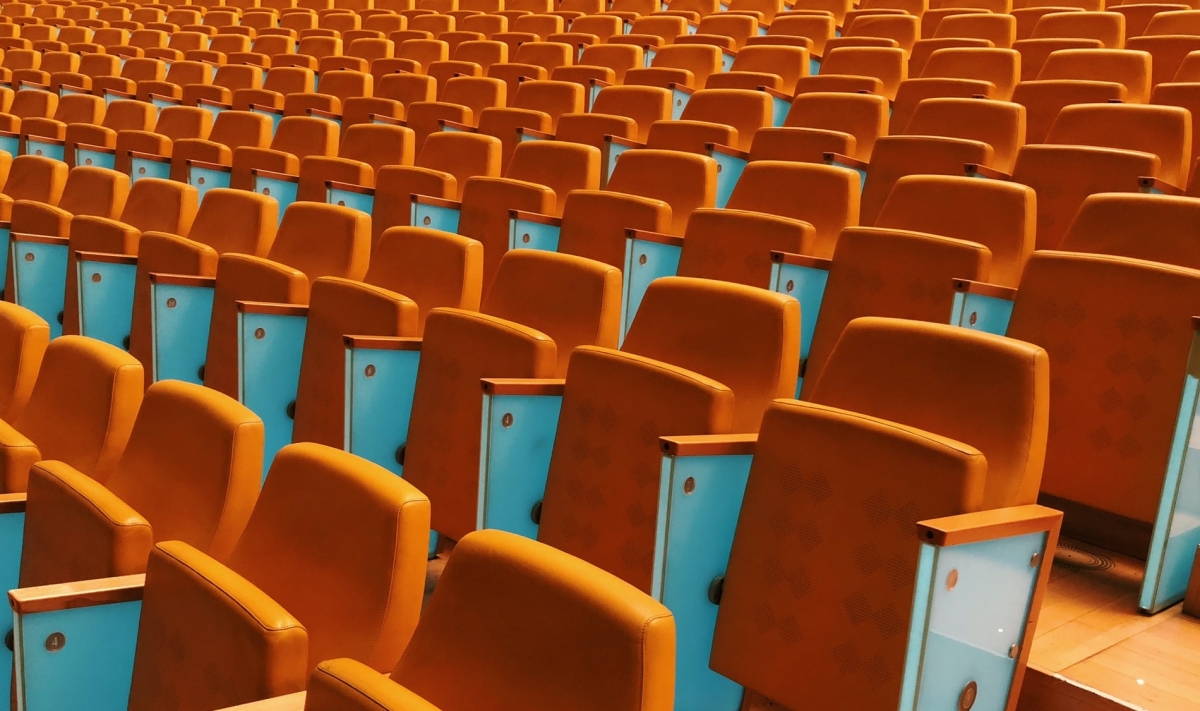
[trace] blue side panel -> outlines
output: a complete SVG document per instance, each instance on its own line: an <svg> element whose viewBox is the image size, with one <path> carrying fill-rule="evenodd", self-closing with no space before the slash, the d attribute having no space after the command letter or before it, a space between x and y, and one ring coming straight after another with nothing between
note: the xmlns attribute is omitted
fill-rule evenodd
<svg viewBox="0 0 1200 711"><path fill-rule="evenodd" d="M557 226L514 218L510 218L510 236L509 249L538 249L555 252L557 251L561 229Z"/></svg>
<svg viewBox="0 0 1200 711"><path fill-rule="evenodd" d="M169 179L170 175L170 162L135 157L132 158L130 178L132 183L142 178L150 178Z"/></svg>
<svg viewBox="0 0 1200 711"><path fill-rule="evenodd" d="M829 273L825 270L798 265L777 263L772 265L771 289L777 292L789 295L799 299L801 306L801 345L800 354L802 359L808 356L815 327L820 311Z"/></svg>
<svg viewBox="0 0 1200 711"><path fill-rule="evenodd" d="M772 96L772 103L773 110L772 117L772 127L782 127L791 108L791 102Z"/></svg>
<svg viewBox="0 0 1200 711"><path fill-rule="evenodd" d="M599 93L603 87L596 85L590 86L586 95L587 101L586 110L590 113Z"/></svg>
<svg viewBox="0 0 1200 711"><path fill-rule="evenodd" d="M115 101L121 100L126 98L118 94L113 93L105 89L103 95L106 105L106 107ZM127 61L125 57L120 57L120 63L123 69L125 62Z"/></svg>
<svg viewBox="0 0 1200 711"><path fill-rule="evenodd" d="M19 153L19 138L16 136L0 136L0 152L6 152L15 158Z"/></svg>
<svg viewBox="0 0 1200 711"><path fill-rule="evenodd" d="M914 708L920 672L921 659L920 651L923 647L928 625L930 595L933 582L933 574L939 548L931 545L921 545L917 568L913 608L906 647L906 655L902 683L900 709L910 709Z"/></svg>
<svg viewBox="0 0 1200 711"><path fill-rule="evenodd" d="M115 168L115 153L106 151L95 151L77 147L75 153L75 164L78 166L90 166L106 168L111 170Z"/></svg>
<svg viewBox="0 0 1200 711"><path fill-rule="evenodd" d="M936 549L931 578L918 584L918 593L925 591L927 598L914 600L914 628L922 616L925 620L923 640L911 634L905 669L916 671L917 680L905 679L901 689L917 688L911 705L901 706L901 711L930 711L955 708L968 685L975 685L974 711L1005 711L1022 643L1026 643L1024 636L1037 579L1045 557L1046 534L1042 532ZM911 662L915 654L920 662Z"/></svg>
<svg viewBox="0 0 1200 711"><path fill-rule="evenodd" d="M373 462L401 476L404 470L397 460L398 449L406 443L421 351L361 349L347 349L345 358L347 385L345 401L346 413L345 447L347 451Z"/></svg>
<svg viewBox="0 0 1200 711"><path fill-rule="evenodd" d="M150 102L160 113L162 109L180 105L180 102L176 101L166 100L156 97L152 97ZM214 114L214 121L216 117Z"/></svg>
<svg viewBox="0 0 1200 711"><path fill-rule="evenodd" d="M709 155L716 160L718 166L716 199L715 207L725 209L746 165L746 160L719 152L714 152Z"/></svg>
<svg viewBox="0 0 1200 711"><path fill-rule="evenodd" d="M122 348L127 348L126 341L130 334L137 265L84 261L80 259L77 263L79 306L82 334Z"/></svg>
<svg viewBox="0 0 1200 711"><path fill-rule="evenodd" d="M64 161L65 150L64 146L58 143L54 143L40 140L35 136L27 136L26 141L26 154L30 155L47 157L59 161Z"/></svg>
<svg viewBox="0 0 1200 711"><path fill-rule="evenodd" d="M298 180L284 180L254 175L253 191L276 200L279 205L278 220L281 224L287 208L296 201L298 190Z"/></svg>
<svg viewBox="0 0 1200 711"><path fill-rule="evenodd" d="M821 59L814 57L810 57L810 63L809 67L810 75L814 76L819 75L821 68Z"/></svg>
<svg viewBox="0 0 1200 711"><path fill-rule="evenodd" d="M730 72L736 55L723 52L722 52L720 72Z"/></svg>
<svg viewBox="0 0 1200 711"><path fill-rule="evenodd" d="M1012 300L965 292L955 292L950 324L970 329L998 335L1005 335L1014 305Z"/></svg>
<svg viewBox="0 0 1200 711"><path fill-rule="evenodd" d="M14 287L16 303L36 313L50 325L51 339L62 335L61 315L64 309L68 245L12 241L12 257L14 265Z"/></svg>
<svg viewBox="0 0 1200 711"><path fill-rule="evenodd" d="M204 384L200 372L206 358L214 292L212 288L192 287L151 283L151 312L153 355L153 380L173 379L198 384Z"/></svg>
<svg viewBox="0 0 1200 711"><path fill-rule="evenodd" d="M281 113L263 111L252 109L252 113L257 113L268 116L272 121L272 135L273 137L283 116Z"/></svg>
<svg viewBox="0 0 1200 711"><path fill-rule="evenodd" d="M412 203L411 225L439 230L451 233L458 233L461 211L457 208L445 207L416 202Z"/></svg>
<svg viewBox="0 0 1200 711"><path fill-rule="evenodd" d="M3 248L0 251L0 294L7 288L7 271L11 249L10 245L11 231L9 226L6 224L0 227L0 244Z"/></svg>
<svg viewBox="0 0 1200 711"><path fill-rule="evenodd" d="M678 246L627 238L626 243L625 268L623 272L624 290L622 301L621 330L622 341L632 324L642 300L651 282L661 277L677 275L682 249Z"/></svg>
<svg viewBox="0 0 1200 711"><path fill-rule="evenodd" d="M657 53L654 48L647 48L644 53L644 66L648 68L652 66L655 57ZM626 35L630 32L626 31Z"/></svg>
<svg viewBox="0 0 1200 711"><path fill-rule="evenodd" d="M1196 427L1197 404L1200 389L1196 368L1190 367L1186 378L1158 510L1153 529L1145 576L1138 605L1146 612L1157 612L1183 599L1187 589L1197 548L1200 543L1200 428ZM1200 338L1194 338L1189 363L1197 363Z"/></svg>
<svg viewBox="0 0 1200 711"><path fill-rule="evenodd" d="M92 95L88 92L75 90L65 85L60 85L59 92L60 98L63 97L74 94L81 95Z"/></svg>
<svg viewBox="0 0 1200 711"><path fill-rule="evenodd" d="M660 486L652 595L661 600L674 614L677 628L677 655L675 711L735 711L739 709L743 691L741 686L709 669L709 661L718 609L709 599L709 586L726 572L737 521L752 460L752 455L663 458Z"/></svg>
<svg viewBox="0 0 1200 711"><path fill-rule="evenodd" d="M328 188L327 193L326 202L329 204L348 207L361 211L369 215L372 214L373 208L374 196L350 191L341 190L334 188Z"/></svg>
<svg viewBox="0 0 1200 711"><path fill-rule="evenodd" d="M536 539L538 526L531 517L532 510L544 495L562 401L561 396L494 396L484 393L477 528L499 529Z"/></svg>
<svg viewBox="0 0 1200 711"><path fill-rule="evenodd" d="M14 589L18 586L20 563L23 545L24 513L0 514L0 589L7 591ZM11 674L0 674L0 708L8 708L12 679ZM6 645L0 645L0 669L12 669L13 655ZM9 622L0 625L0 635L6 635L12 628L12 618L8 617Z"/></svg>
<svg viewBox="0 0 1200 711"><path fill-rule="evenodd" d="M672 88L672 120L680 120L683 112L690 100L691 94L676 88Z"/></svg>
<svg viewBox="0 0 1200 711"><path fill-rule="evenodd" d="M264 479L276 453L292 441L294 405L297 397L299 376L307 321L306 317L275 314L239 313L238 346L239 368L239 400L263 419L265 434L263 469Z"/></svg>
<svg viewBox="0 0 1200 711"><path fill-rule="evenodd" d="M215 188L228 188L231 180L231 170L227 168L220 170L196 166L187 166L187 184L196 188L201 202L208 190Z"/></svg>
<svg viewBox="0 0 1200 711"><path fill-rule="evenodd" d="M602 165L607 166L607 173L601 177L605 185L610 180L621 154L630 149L629 147L609 141L605 141L603 145L604 156L602 156Z"/></svg>
<svg viewBox="0 0 1200 711"><path fill-rule="evenodd" d="M139 620L142 602L133 601L20 616L16 630L16 647L21 650L17 671L18 691L24 698L24 711L126 711L128 704ZM57 645L50 635L61 635Z"/></svg>

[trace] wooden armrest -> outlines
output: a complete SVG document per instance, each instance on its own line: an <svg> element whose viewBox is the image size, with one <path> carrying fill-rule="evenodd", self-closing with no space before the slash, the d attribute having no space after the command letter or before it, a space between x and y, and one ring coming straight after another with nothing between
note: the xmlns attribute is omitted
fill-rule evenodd
<svg viewBox="0 0 1200 711"><path fill-rule="evenodd" d="M759 86L757 89L777 99L784 101L791 102L794 97L787 93L765 86Z"/></svg>
<svg viewBox="0 0 1200 711"><path fill-rule="evenodd" d="M10 235L14 242L35 243L40 244L61 245L65 245L69 244L69 237L62 237L21 233L14 233Z"/></svg>
<svg viewBox="0 0 1200 711"><path fill-rule="evenodd" d="M37 134L24 134L27 141L33 141L60 146L65 146L65 140Z"/></svg>
<svg viewBox="0 0 1200 711"><path fill-rule="evenodd" d="M1053 531L1059 528L1063 516L1062 512L1035 504L1009 507L917 522L918 536L922 542L945 547L1023 535L1032 533Z"/></svg>
<svg viewBox="0 0 1200 711"><path fill-rule="evenodd" d="M1156 190L1166 195L1177 196L1185 196L1186 192L1182 189L1169 183L1165 182L1158 178L1148 176L1138 177L1138 184L1139 188L1144 190L1151 189Z"/></svg>
<svg viewBox="0 0 1200 711"><path fill-rule="evenodd" d="M60 91L64 89L71 92L82 94L91 94L91 92L87 89L73 85L63 84L60 87Z"/></svg>
<svg viewBox="0 0 1200 711"><path fill-rule="evenodd" d="M215 288L216 282L216 277L208 277L187 275L173 274L151 273L149 277L150 282L154 284L194 287L205 288Z"/></svg>
<svg viewBox="0 0 1200 711"><path fill-rule="evenodd" d="M308 317L309 306L289 304L239 300L235 302L239 313Z"/></svg>
<svg viewBox="0 0 1200 711"><path fill-rule="evenodd" d="M29 89L34 90L49 91L49 86L47 85L22 79L18 83L18 89Z"/></svg>
<svg viewBox="0 0 1200 711"><path fill-rule="evenodd" d="M770 256L773 263L789 264L828 271L831 266L831 260L819 258L793 253L789 253L777 251L771 251Z"/></svg>
<svg viewBox="0 0 1200 711"><path fill-rule="evenodd" d="M125 99L135 99L135 94L110 88L102 88L102 94L116 96Z"/></svg>
<svg viewBox="0 0 1200 711"><path fill-rule="evenodd" d="M627 228L625 231L626 238L635 239L642 241L682 247L684 242L683 237L645 230Z"/></svg>
<svg viewBox="0 0 1200 711"><path fill-rule="evenodd" d="M185 164L189 167L194 167L218 171L231 172L232 168L228 166L210 162L192 159L186 159Z"/></svg>
<svg viewBox="0 0 1200 711"><path fill-rule="evenodd" d="M392 350L421 351L422 338L401 337L346 335L344 341L345 347L362 350Z"/></svg>
<svg viewBox="0 0 1200 711"><path fill-rule="evenodd" d="M204 98L197 98L197 106L209 106L222 109L232 109L232 105Z"/></svg>
<svg viewBox="0 0 1200 711"><path fill-rule="evenodd" d="M556 227L561 227L562 223L562 218L532 212L517 210L510 210L509 213L510 220L519 220L523 221L549 225Z"/></svg>
<svg viewBox="0 0 1200 711"><path fill-rule="evenodd" d="M1012 301L1014 300L1017 292L1016 288L1002 286L994 284L979 282L963 279L953 279L953 289L958 292L969 293Z"/></svg>
<svg viewBox="0 0 1200 711"><path fill-rule="evenodd" d="M19 138L19 134L17 132L5 131L0 131L0 137L13 138Z"/></svg>
<svg viewBox="0 0 1200 711"><path fill-rule="evenodd" d="M374 196L375 192L374 188L331 180L324 181L327 189L336 189L342 191Z"/></svg>
<svg viewBox="0 0 1200 711"><path fill-rule="evenodd" d="M275 108L259 104L249 104L249 110L258 112L283 116L283 109L275 109Z"/></svg>
<svg viewBox="0 0 1200 711"><path fill-rule="evenodd" d="M612 135L606 135L604 137L605 142L611 143L631 149L636 149L645 148L645 144L634 140Z"/></svg>
<svg viewBox="0 0 1200 711"><path fill-rule="evenodd" d="M660 448L663 453L678 457L683 456L709 456L754 455L758 434L750 434L673 436L659 438Z"/></svg>
<svg viewBox="0 0 1200 711"><path fill-rule="evenodd" d="M150 93L148 96L151 100L158 99L158 100L178 105L182 104L182 101L173 97L155 93Z"/></svg>
<svg viewBox="0 0 1200 711"><path fill-rule="evenodd" d="M8 595L12 609L18 614L29 614L79 608L141 600L144 592L145 574L138 574L11 590Z"/></svg>
<svg viewBox="0 0 1200 711"><path fill-rule="evenodd" d="M131 158L142 159L162 163L170 163L171 158L132 150L127 152Z"/></svg>
<svg viewBox="0 0 1200 711"><path fill-rule="evenodd" d="M138 256L130 255L85 251L76 251L75 253L77 260L82 261L121 264L136 266L138 262Z"/></svg>
<svg viewBox="0 0 1200 711"><path fill-rule="evenodd" d="M554 134L526 127L517 127L515 132L519 135L527 135L539 140L554 140Z"/></svg>
<svg viewBox="0 0 1200 711"><path fill-rule="evenodd" d="M452 128L458 131L472 133L477 133L478 129L474 127L464 124L446 119L440 119L438 122L441 127L446 128Z"/></svg>
<svg viewBox="0 0 1200 711"><path fill-rule="evenodd" d="M298 183L299 177L295 176L259 168L252 168L250 172L254 176L288 182Z"/></svg>
<svg viewBox="0 0 1200 711"><path fill-rule="evenodd" d="M829 164L838 164L858 170L867 170L869 167L869 163L838 153L824 153L823 156L824 161Z"/></svg>
<svg viewBox="0 0 1200 711"><path fill-rule="evenodd" d="M488 378L482 378L481 383L482 391L487 394L500 396L509 395L534 396L562 396L565 388L565 379Z"/></svg>
<svg viewBox="0 0 1200 711"><path fill-rule="evenodd" d="M685 85L672 82L668 84L668 89L672 91L679 91L686 94L690 95L695 93L696 89Z"/></svg>
<svg viewBox="0 0 1200 711"><path fill-rule="evenodd" d="M27 494L23 492L22 493L4 494L0 494L0 515L6 514L23 513L26 511Z"/></svg>
<svg viewBox="0 0 1200 711"><path fill-rule="evenodd" d="M81 149L95 152L104 153L115 155L115 148L112 148L83 143L75 143L77 150Z"/></svg>
<svg viewBox="0 0 1200 711"><path fill-rule="evenodd" d="M337 121L341 121L343 115L315 108L308 108L307 113L310 117L321 118Z"/></svg>
<svg viewBox="0 0 1200 711"><path fill-rule="evenodd" d="M588 80L589 87L598 87L603 88L608 87L614 85L612 83L598 79L592 78Z"/></svg>
<svg viewBox="0 0 1200 711"><path fill-rule="evenodd" d="M978 176L991 179L1000 180L1011 180L1011 175L1005 173L979 164L969 163L964 166L964 170L967 176Z"/></svg>
<svg viewBox="0 0 1200 711"><path fill-rule="evenodd" d="M410 195L411 204L418 204L450 209L461 210L461 202L442 198L414 193Z"/></svg>
<svg viewBox="0 0 1200 711"><path fill-rule="evenodd" d="M304 711L307 691L302 691L287 695L270 698L226 708L220 711Z"/></svg>
<svg viewBox="0 0 1200 711"><path fill-rule="evenodd" d="M369 120L373 122L401 126L406 126L407 124L405 120L399 119L389 116L381 114L375 114L373 113L368 115Z"/></svg>
<svg viewBox="0 0 1200 711"><path fill-rule="evenodd" d="M718 153L740 159L745 161L749 161L749 152L736 149L722 144L712 143L705 143L705 150L710 153Z"/></svg>

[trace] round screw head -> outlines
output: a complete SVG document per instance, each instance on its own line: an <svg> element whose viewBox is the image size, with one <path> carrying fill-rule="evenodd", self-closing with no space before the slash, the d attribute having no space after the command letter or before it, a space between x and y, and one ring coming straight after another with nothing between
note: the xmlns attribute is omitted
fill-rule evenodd
<svg viewBox="0 0 1200 711"><path fill-rule="evenodd" d="M969 711L973 706L977 697L978 692L977 683L972 680L965 685L960 695L959 700L958 707L960 711Z"/></svg>
<svg viewBox="0 0 1200 711"><path fill-rule="evenodd" d="M956 587L959 577L958 569L952 569L948 574L946 580L946 586L947 590L952 590Z"/></svg>
<svg viewBox="0 0 1200 711"><path fill-rule="evenodd" d="M98 272L92 274L91 279L92 283L100 283L102 280L102 275Z"/></svg>
<svg viewBox="0 0 1200 711"><path fill-rule="evenodd" d="M255 330L254 335L255 339L262 340L265 336L265 329L260 327Z"/></svg>
<svg viewBox="0 0 1200 711"><path fill-rule="evenodd" d="M502 417L501 421L502 427L507 428L511 427L513 423L514 419L512 413L505 413Z"/></svg>

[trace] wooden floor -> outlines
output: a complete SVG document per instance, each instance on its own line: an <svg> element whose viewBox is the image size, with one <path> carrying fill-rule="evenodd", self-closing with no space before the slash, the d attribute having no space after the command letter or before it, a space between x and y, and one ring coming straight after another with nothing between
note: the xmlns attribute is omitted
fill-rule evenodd
<svg viewBox="0 0 1200 711"><path fill-rule="evenodd" d="M1200 710L1200 619L1183 615L1180 604L1154 616L1143 616L1136 607L1142 575L1142 562L1064 538L1059 547L1030 656L1030 665L1049 674L1057 674L1148 711Z"/></svg>

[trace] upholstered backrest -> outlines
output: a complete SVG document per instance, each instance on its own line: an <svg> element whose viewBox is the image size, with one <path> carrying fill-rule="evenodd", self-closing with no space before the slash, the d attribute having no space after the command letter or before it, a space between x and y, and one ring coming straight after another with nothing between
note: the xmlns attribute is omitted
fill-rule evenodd
<svg viewBox="0 0 1200 711"><path fill-rule="evenodd" d="M434 513L433 528L455 540L476 528L481 420L481 378L547 378L555 376L556 352L554 340L532 328L489 315L448 308L433 309L426 321L404 462L404 477L430 497ZM454 446L445 446L449 432L459 438Z"/></svg>
<svg viewBox="0 0 1200 711"><path fill-rule="evenodd" d="M890 708L899 701L920 544L915 528L918 521L979 510L988 463L979 450L940 435L863 415L810 403L777 400L766 413L756 447L723 590L711 660L711 668L786 707Z"/></svg>
<svg viewBox="0 0 1200 711"><path fill-rule="evenodd" d="M61 460L102 483L110 477L128 441L143 395L143 368L139 362L123 350L96 340L77 336L63 336L54 340L46 349L41 368L26 406L10 424L35 443L43 459ZM24 491L25 481L8 481L6 491Z"/></svg>
<svg viewBox="0 0 1200 711"><path fill-rule="evenodd" d="M444 711L464 711L498 703L503 707L571 708L580 711L670 711L674 688L674 618L664 606L616 577L549 546L501 531L480 531L464 537L444 571L416 634L391 677Z"/></svg>
<svg viewBox="0 0 1200 711"><path fill-rule="evenodd" d="M418 227L393 227L384 232L374 250L364 282L397 292L415 301L418 308L417 336L423 332L426 317L433 308L444 307L478 310L481 298L483 248L479 242L456 234Z"/></svg>
<svg viewBox="0 0 1200 711"><path fill-rule="evenodd" d="M571 351L579 345L596 345L613 348L617 345L621 304L621 272L607 264L577 256L546 251L521 249L509 251L502 257L493 282L482 302L481 312L535 329L551 338L557 346L556 377L564 377Z"/></svg>
<svg viewBox="0 0 1200 711"><path fill-rule="evenodd" d="M1197 238L1200 234L1200 199L1135 193L1101 193L1086 197L1060 244L1063 251L1103 254L1149 260L1194 269L1200 268L1200 252L1197 248Z"/></svg>
<svg viewBox="0 0 1200 711"><path fill-rule="evenodd" d="M1188 365L1193 332L1192 318L1200 312L1200 272L1168 265L1109 256L1037 251L1026 266L1007 335L1045 347L1052 363L1053 399L1042 492L1145 522L1154 521Z"/></svg>
<svg viewBox="0 0 1200 711"><path fill-rule="evenodd" d="M608 571L645 592L651 590L661 459L659 437L671 435L729 433L734 422L734 394L728 387L695 372L633 354L585 346L573 352L544 496L538 539Z"/></svg>
<svg viewBox="0 0 1200 711"><path fill-rule="evenodd" d="M0 307L0 387L0 419L10 422L15 421L27 403L34 387L49 340L49 325L33 312L8 302L1 302Z"/></svg>
<svg viewBox="0 0 1200 711"><path fill-rule="evenodd" d="M814 239L807 250L801 250L805 255L827 258L832 255L837 238L843 228L858 225L861 194L861 179L856 171L841 167L781 160L755 160L746 165L726 205L727 209L746 210L782 216L810 223L814 229ZM755 283L765 287L766 281Z"/></svg>
<svg viewBox="0 0 1200 711"><path fill-rule="evenodd" d="M943 323L949 319L954 296L952 279L987 280L992 256L985 245L922 233L879 228L848 228L842 233L834 253L825 292L804 371L804 396L808 396L838 338L853 319L864 316L883 316Z"/></svg>
<svg viewBox="0 0 1200 711"><path fill-rule="evenodd" d="M800 304L793 298L770 290L721 281L681 277L655 279L647 290L631 327L622 345L624 351L685 368L708 377L728 387L735 395L734 431L756 432L764 409L772 399L794 395L799 358Z"/></svg>
<svg viewBox="0 0 1200 711"><path fill-rule="evenodd" d="M1026 260L1034 247L1036 235L1036 195L1033 189L1015 182L984 180L955 176L911 175L897 180L875 223L876 226L930 233L979 243L988 247L992 254L991 283L1012 287L1017 285Z"/></svg>

